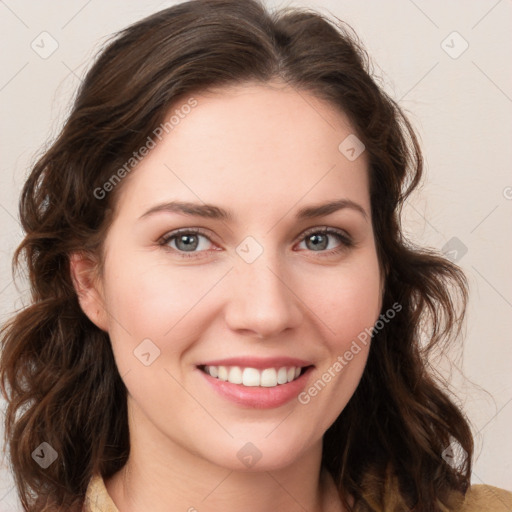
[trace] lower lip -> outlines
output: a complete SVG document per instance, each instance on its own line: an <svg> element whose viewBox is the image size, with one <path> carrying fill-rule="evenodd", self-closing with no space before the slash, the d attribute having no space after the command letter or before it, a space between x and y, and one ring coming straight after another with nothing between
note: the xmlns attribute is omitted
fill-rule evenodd
<svg viewBox="0 0 512 512"><path fill-rule="evenodd" d="M267 409L279 407L287 403L299 395L304 388L310 372L313 370L313 367L308 367L305 372L292 382L271 387L266 387L256 386L252 387L239 384L235 384L215 378L199 369L198 370L217 393L226 399L238 405L256 409Z"/></svg>

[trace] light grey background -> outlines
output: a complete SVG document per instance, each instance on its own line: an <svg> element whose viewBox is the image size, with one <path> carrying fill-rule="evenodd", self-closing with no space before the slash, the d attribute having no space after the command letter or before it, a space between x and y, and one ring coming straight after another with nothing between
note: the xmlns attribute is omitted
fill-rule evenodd
<svg viewBox="0 0 512 512"><path fill-rule="evenodd" d="M512 203L512 80L511 55L512 3L508 0L432 0L354 1L316 0L289 2L270 0L269 6L298 5L332 13L352 25L367 47L383 86L404 107L420 137L426 161L426 177L422 189L414 195L405 211L405 230L414 242L447 251L455 244L468 250L458 261L470 280L471 294L463 348L455 347L449 357L435 362L436 367L451 379L452 387L470 418L475 436L477 453L471 482L491 484L512 490L512 436L512 381L510 374L512 355L512 281L510 269L512 238L511 221ZM26 286L20 281L18 291L11 278L11 256L22 236L17 217L17 199L27 172L41 150L59 131L74 93L96 52L111 34L144 16L178 2L167 1L117 0L108 1L0 0L0 29L2 49L0 56L1 153L0 166L0 321L4 321L26 296ZM0 462L0 512L20 510L6 460Z"/></svg>

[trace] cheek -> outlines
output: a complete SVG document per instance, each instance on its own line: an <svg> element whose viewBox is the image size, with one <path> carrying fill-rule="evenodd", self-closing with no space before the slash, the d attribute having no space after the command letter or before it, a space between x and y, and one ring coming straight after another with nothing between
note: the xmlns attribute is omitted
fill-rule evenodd
<svg viewBox="0 0 512 512"><path fill-rule="evenodd" d="M146 339L150 339L166 358L179 358L187 347L188 340L199 334L202 324L196 321L201 302L221 276L218 272L203 272L197 267L180 267L170 268L168 263L160 261L152 262L146 257L131 256L130 258L116 258L116 265L105 265L105 271L107 286L105 290L107 307L109 315L109 330L114 352L120 368L130 366L133 356L133 352ZM157 363L164 362L162 357Z"/></svg>
<svg viewBox="0 0 512 512"><path fill-rule="evenodd" d="M340 350L366 328L372 327L379 316L381 305L380 274L376 256L369 253L367 258L361 258L346 265L335 269L328 273L311 275L310 283L314 283L314 287L309 286L309 292L304 287L301 293L303 297L307 297L306 303L318 318L318 324L324 325L326 336L332 348Z"/></svg>
<svg viewBox="0 0 512 512"><path fill-rule="evenodd" d="M328 293L317 293L312 299L316 304L319 320L316 325L323 325L325 349L321 363L308 385L298 397L298 401L303 407L304 418L314 418L312 432L325 432L337 418L352 397L359 383L365 367L371 343L371 330L379 316L381 307L380 278L377 262L370 259L364 264L350 266L350 271L338 273L324 282Z"/></svg>
<svg viewBox="0 0 512 512"><path fill-rule="evenodd" d="M364 370L371 343L371 330L380 315L381 303L380 275L377 257L374 252L369 251L358 259L339 267L330 275L322 277L317 283L316 292L310 298L312 307L319 319L317 325L323 324L325 350L324 357L314 380L299 399L300 404L309 404L310 411L315 409L322 410L322 428L327 428L335 419L348 402L356 389Z"/></svg>

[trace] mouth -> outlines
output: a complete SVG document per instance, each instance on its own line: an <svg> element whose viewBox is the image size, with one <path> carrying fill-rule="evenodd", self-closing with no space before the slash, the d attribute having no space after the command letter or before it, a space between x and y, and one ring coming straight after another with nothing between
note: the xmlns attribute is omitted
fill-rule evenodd
<svg viewBox="0 0 512 512"><path fill-rule="evenodd" d="M272 357L265 357L240 356L230 358L202 361L196 365L197 372L203 377L203 381L219 396L237 406L247 409L273 409L292 402L305 387L315 367L311 361L286 356Z"/></svg>
<svg viewBox="0 0 512 512"><path fill-rule="evenodd" d="M198 368L211 377L218 380L246 387L253 387L273 388L290 383L300 378L312 365L304 366L286 366L262 368L220 365L199 365Z"/></svg>

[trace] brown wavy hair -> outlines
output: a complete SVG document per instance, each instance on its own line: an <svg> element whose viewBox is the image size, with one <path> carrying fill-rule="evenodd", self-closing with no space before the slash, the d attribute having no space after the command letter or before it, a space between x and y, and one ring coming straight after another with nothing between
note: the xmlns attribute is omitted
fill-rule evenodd
<svg viewBox="0 0 512 512"><path fill-rule="evenodd" d="M288 8L270 13L258 0L191 0L157 12L114 35L93 64L80 87L69 116L56 140L34 165L21 193L19 212L25 236L14 255L13 269L19 268L21 256L29 272L31 303L14 315L1 329L1 389L6 401L5 440L18 493L25 511L80 510L91 475L99 473L106 479L124 467L130 451L125 386L117 370L108 335L93 324L82 311L70 275L69 255L77 250L96 258L101 269L102 247L123 182L103 198L96 193L148 138L178 99L208 90L249 82L266 83L277 78L296 90L310 93L346 113L368 153L372 218L379 261L386 275L382 312L398 302L403 310L374 335L365 369L354 395L324 437L323 464L333 476L346 508L356 511L445 511L454 509L469 487L474 441L467 418L430 367L428 356L459 336L467 302L468 284L461 270L435 250L415 246L403 236L400 219L403 202L420 183L423 169L421 150L413 128L398 105L372 78L372 63L354 31L341 20L306 9ZM45 470L33 460L32 453L44 441L58 453L58 459ZM442 455L451 442L464 451L459 465L449 464ZM350 494L356 499L351 509L346 500Z"/></svg>

